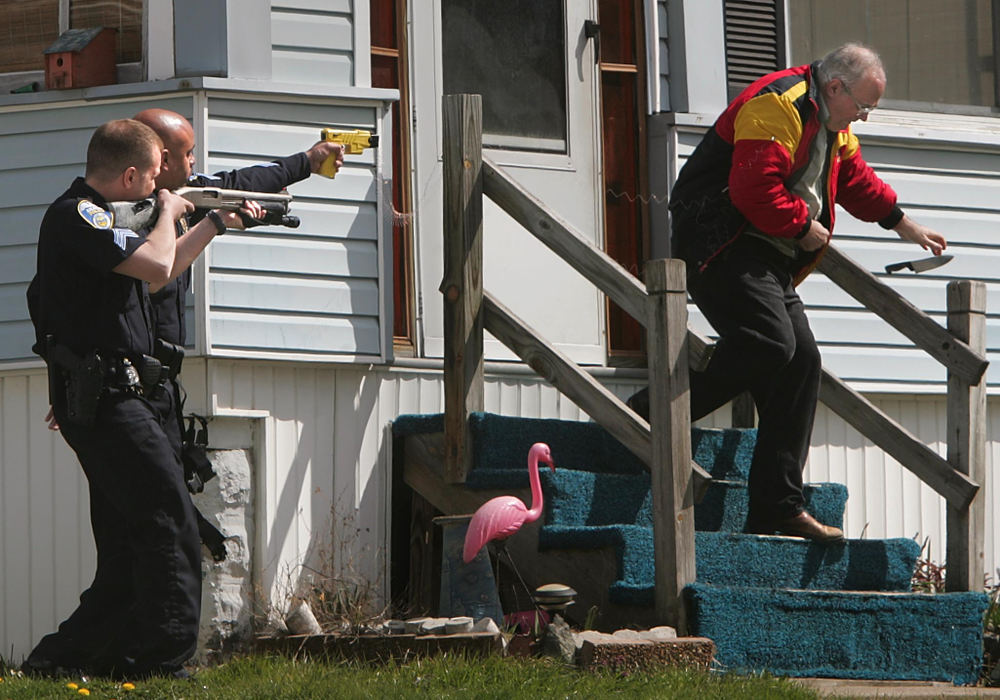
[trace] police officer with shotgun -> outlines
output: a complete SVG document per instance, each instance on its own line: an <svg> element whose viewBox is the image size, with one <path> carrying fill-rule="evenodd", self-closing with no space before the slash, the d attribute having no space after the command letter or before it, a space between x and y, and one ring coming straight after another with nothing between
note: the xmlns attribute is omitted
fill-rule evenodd
<svg viewBox="0 0 1000 700"><path fill-rule="evenodd" d="M43 637L21 667L26 673L48 676L88 674L130 677L187 675L182 666L196 650L200 613L201 577L200 546L195 513L178 455L166 433L176 419L164 384L177 368L157 358L149 285L163 286L175 273L177 246L175 226L194 206L162 188L156 195L161 216L150 230L140 231L117 227L107 207L110 201L143 199L154 192L163 143L153 130L136 120L122 119L100 125L88 145L86 171L48 208L40 227L36 276L28 289L28 304L36 334L35 351L47 359L52 417L83 467L89 485L91 520L98 560L94 583L81 594L79 606L56 632ZM241 226L239 212L216 212L234 226Z"/></svg>

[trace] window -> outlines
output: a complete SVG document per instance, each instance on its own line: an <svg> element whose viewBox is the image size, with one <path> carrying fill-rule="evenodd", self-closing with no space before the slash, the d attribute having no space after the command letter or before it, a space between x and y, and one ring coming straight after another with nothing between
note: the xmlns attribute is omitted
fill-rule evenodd
<svg viewBox="0 0 1000 700"><path fill-rule="evenodd" d="M106 27L113 27L117 29L117 63L139 62L142 58L142 20L143 0L71 0L69 28L80 28L101 26Z"/></svg>
<svg viewBox="0 0 1000 700"><path fill-rule="evenodd" d="M848 41L861 41L880 53L887 71L886 99L928 103L993 107L997 104L995 55L993 44L995 17L992 0L839 0L834 3L827 0L795 0L788 5L792 61L796 64L804 64L820 58L833 48Z"/></svg>
<svg viewBox="0 0 1000 700"><path fill-rule="evenodd" d="M11 72L44 69L43 51L59 36L59 0L21 0L16 2L8 0L0 5L0 71Z"/></svg>
<svg viewBox="0 0 1000 700"><path fill-rule="evenodd" d="M60 36L60 0L1 0L0 8L0 72L44 70L43 51ZM112 27L117 29L117 63L139 62L142 58L142 22L143 0L70 0L68 17L62 17L67 28Z"/></svg>
<svg viewBox="0 0 1000 700"><path fill-rule="evenodd" d="M444 94L477 93L482 94L483 146L564 153L567 149L565 50L563 0L507 0L503 2L459 0L442 0L443 70Z"/></svg>
<svg viewBox="0 0 1000 700"><path fill-rule="evenodd" d="M406 77L408 73L406 35L407 0L370 0L370 24L372 36L372 87L400 89L400 101L392 104L392 159L393 169L392 192L393 290L394 310L393 325L394 347L397 353L412 354L414 345L414 308L412 290L413 277L412 204L409 173L410 169L409 151L410 135L406 116L409 112L409 97Z"/></svg>

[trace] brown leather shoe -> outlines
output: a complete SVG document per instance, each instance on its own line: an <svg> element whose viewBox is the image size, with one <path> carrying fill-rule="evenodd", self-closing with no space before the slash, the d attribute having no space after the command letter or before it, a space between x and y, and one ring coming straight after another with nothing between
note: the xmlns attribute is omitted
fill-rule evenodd
<svg viewBox="0 0 1000 700"><path fill-rule="evenodd" d="M844 541L844 532L838 528L821 524L805 510L797 515L779 522L776 526L776 530L785 535L801 537L823 543L836 543Z"/></svg>

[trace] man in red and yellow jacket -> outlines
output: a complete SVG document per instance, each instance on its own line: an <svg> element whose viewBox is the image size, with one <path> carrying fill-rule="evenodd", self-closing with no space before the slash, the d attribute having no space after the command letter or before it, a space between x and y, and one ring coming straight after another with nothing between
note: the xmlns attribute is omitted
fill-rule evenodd
<svg viewBox="0 0 1000 700"><path fill-rule="evenodd" d="M673 254L688 262L688 292L720 337L705 372L691 372L691 418L702 417L749 389L759 416L758 437L750 473L747 531L765 534L781 533L829 542L843 540L841 529L821 524L806 511L802 491L802 471L808 452L818 395L822 360L795 286L812 270L832 236L835 202L861 220L875 222L938 256L947 244L941 235L913 221L898 207L896 194L865 162L850 123L866 119L885 93L885 70L876 52L858 44L845 44L818 62L766 75L745 89L724 111L685 164L671 193ZM640 409L643 397L637 395L629 403Z"/></svg>

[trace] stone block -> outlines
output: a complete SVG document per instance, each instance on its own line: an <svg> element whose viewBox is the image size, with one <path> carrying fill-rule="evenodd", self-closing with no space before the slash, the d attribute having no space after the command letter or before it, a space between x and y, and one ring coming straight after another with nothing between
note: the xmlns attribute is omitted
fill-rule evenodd
<svg viewBox="0 0 1000 700"><path fill-rule="evenodd" d="M618 672L627 672L646 668L661 667L691 668L705 670L709 669L715 654L715 646L711 639L699 637L682 637L671 640L662 640L654 641L641 639L631 640L611 637L610 639L592 638L584 640L578 656L578 663L581 667L591 669L608 669Z"/></svg>

